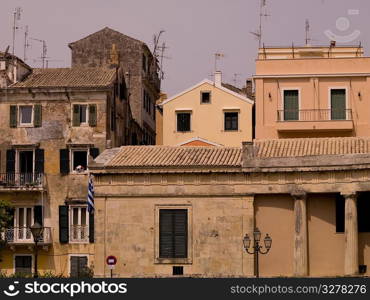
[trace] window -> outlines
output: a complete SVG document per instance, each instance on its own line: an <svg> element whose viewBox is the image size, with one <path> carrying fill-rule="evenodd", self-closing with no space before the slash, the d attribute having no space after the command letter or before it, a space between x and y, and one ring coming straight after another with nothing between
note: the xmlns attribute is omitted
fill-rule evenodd
<svg viewBox="0 0 370 300"><path fill-rule="evenodd" d="M83 148L83 146L78 147L78 145L74 145L75 148L60 149L60 173L64 175L68 174L72 171L79 172L87 171L88 159L89 154L94 160L99 154L99 148L93 148L95 147L87 148Z"/></svg>
<svg viewBox="0 0 370 300"><path fill-rule="evenodd" d="M87 206L71 206L70 209L70 241L73 242L89 242L89 235L88 216Z"/></svg>
<svg viewBox="0 0 370 300"><path fill-rule="evenodd" d="M19 126L24 127L41 127L42 123L42 106L38 104L36 105L11 105L10 108L10 117L9 115L10 124L9 124L11 128L15 128Z"/></svg>
<svg viewBox="0 0 370 300"><path fill-rule="evenodd" d="M370 192L359 193L357 200L358 227L358 232L370 232L370 202L369 200L370 196ZM344 196L338 195L336 201L336 233L343 233L345 230L345 201Z"/></svg>
<svg viewBox="0 0 370 300"><path fill-rule="evenodd" d="M33 121L33 107L31 106L20 106L19 109L19 120L20 125L32 125Z"/></svg>
<svg viewBox="0 0 370 300"><path fill-rule="evenodd" d="M234 131L238 130L238 112L225 112L224 115L224 130L227 131Z"/></svg>
<svg viewBox="0 0 370 300"><path fill-rule="evenodd" d="M15 266L14 270L16 274L32 275L32 256L30 255L15 255L14 260Z"/></svg>
<svg viewBox="0 0 370 300"><path fill-rule="evenodd" d="M187 209L160 209L159 214L159 258L187 258L188 254L187 251L188 243L187 245L188 235L188 213Z"/></svg>
<svg viewBox="0 0 370 300"><path fill-rule="evenodd" d="M75 277L73 278L80 277L87 277L88 275L88 260L87 256L70 256L70 277Z"/></svg>
<svg viewBox="0 0 370 300"><path fill-rule="evenodd" d="M343 120L347 119L346 116L346 90L344 89L331 89L330 92L330 96L331 116L331 120Z"/></svg>
<svg viewBox="0 0 370 300"><path fill-rule="evenodd" d="M72 110L72 115L73 113L72 120L72 125L76 127L82 125L96 126L97 120L97 109L95 104L74 104Z"/></svg>
<svg viewBox="0 0 370 300"><path fill-rule="evenodd" d="M88 151L86 150L72 150L72 170L79 172L85 171L87 169L88 155Z"/></svg>
<svg viewBox="0 0 370 300"><path fill-rule="evenodd" d="M299 91L297 90L284 90L283 93L283 98L284 120L288 121L293 120L299 120Z"/></svg>
<svg viewBox="0 0 370 300"><path fill-rule="evenodd" d="M177 131L180 132L186 132L190 131L191 127L190 123L191 121L191 113L189 112L183 113L177 113Z"/></svg>
<svg viewBox="0 0 370 300"><path fill-rule="evenodd" d="M211 92L207 91L202 91L201 94L201 104L206 104L210 103L211 99Z"/></svg>

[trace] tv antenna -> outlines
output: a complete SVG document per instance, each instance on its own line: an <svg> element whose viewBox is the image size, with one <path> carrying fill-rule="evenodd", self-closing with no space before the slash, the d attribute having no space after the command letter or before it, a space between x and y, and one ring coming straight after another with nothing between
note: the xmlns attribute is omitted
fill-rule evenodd
<svg viewBox="0 0 370 300"><path fill-rule="evenodd" d="M26 62L27 58L26 51L27 53L27 48L31 47L30 46L29 42L28 41L28 26L25 26L24 39L24 54L23 61Z"/></svg>
<svg viewBox="0 0 370 300"><path fill-rule="evenodd" d="M238 77L242 74L238 73L234 73L233 76L233 83L235 87L236 87L239 80L238 81Z"/></svg>
<svg viewBox="0 0 370 300"><path fill-rule="evenodd" d="M19 28L18 26L18 22L21 18L21 14L22 10L21 7L16 7L14 12L13 15L13 28L12 26L13 32L13 37L12 52L13 58L15 54L15 46L16 32Z"/></svg>
<svg viewBox="0 0 370 300"><path fill-rule="evenodd" d="M214 53L214 72L218 71L218 67L217 64L218 60L220 60L222 58L226 56L222 53Z"/></svg>
<svg viewBox="0 0 370 300"><path fill-rule="evenodd" d="M267 17L271 15L267 14L266 9L267 3L266 5L266 0L260 0L260 5L259 22L259 28L257 31L251 32L250 33L256 37L259 42L259 48L261 48L262 44L262 32L263 34L262 25L262 17Z"/></svg>
<svg viewBox="0 0 370 300"><path fill-rule="evenodd" d="M154 46L153 53L154 58L153 63L154 69L160 73L159 79L162 80L164 79L163 63L163 59L165 58L169 58L164 55L165 51L165 50L169 48L167 47L164 41L161 46L159 44L161 35L166 32L164 31L166 30L160 30L158 34L154 34L153 39ZM155 64L159 63L159 67Z"/></svg>
<svg viewBox="0 0 370 300"><path fill-rule="evenodd" d="M39 39L35 38L29 38L32 40L42 43L42 53L40 59L41 57L42 64L42 68L45 68L45 63L47 57L48 59L47 54L47 50L46 41L44 40Z"/></svg>
<svg viewBox="0 0 370 300"><path fill-rule="evenodd" d="M305 45L307 46L311 43L310 28L310 24L308 19L306 19L305 24Z"/></svg>
<svg viewBox="0 0 370 300"><path fill-rule="evenodd" d="M160 52L159 57L158 55L160 66L160 79L163 80L164 78L163 61L163 59L169 59L172 57L165 56L165 53L166 49L169 49L169 47L167 47L165 42L163 42L162 45L157 48Z"/></svg>

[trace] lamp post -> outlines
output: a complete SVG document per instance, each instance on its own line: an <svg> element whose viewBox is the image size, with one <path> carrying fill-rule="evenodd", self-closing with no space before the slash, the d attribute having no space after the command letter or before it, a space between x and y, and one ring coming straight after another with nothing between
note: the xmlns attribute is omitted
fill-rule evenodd
<svg viewBox="0 0 370 300"><path fill-rule="evenodd" d="M264 243L265 249L263 252L262 248L264 247L260 245L261 234L260 230L256 227L253 233L253 238L254 242L252 247L250 247L251 245L251 240L248 234L245 235L243 239L243 245L247 253L250 254L255 255L255 273L257 278L259 278L259 254L267 254L271 248L272 242L271 238L267 233L264 239ZM254 250L249 250L251 248Z"/></svg>
<svg viewBox="0 0 370 300"><path fill-rule="evenodd" d="M38 255L38 243L40 240L42 236L44 228L37 222L30 227L30 229L34 239L35 245L35 263L34 278L38 278L38 265L37 261Z"/></svg>

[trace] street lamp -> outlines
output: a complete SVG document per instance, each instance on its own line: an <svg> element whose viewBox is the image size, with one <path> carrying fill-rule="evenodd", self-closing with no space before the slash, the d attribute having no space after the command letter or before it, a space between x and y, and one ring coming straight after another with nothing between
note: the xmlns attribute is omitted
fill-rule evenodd
<svg viewBox="0 0 370 300"><path fill-rule="evenodd" d="M267 233L264 239L265 252L262 249L263 246L260 245L261 233L259 229L257 228L256 227L253 233L253 238L254 242L252 247L253 251L250 251L249 249L251 245L251 240L248 234L245 235L243 239L243 245L247 253L250 254L254 255L255 253L255 272L257 279L259 276L259 254L267 254L271 248L272 242L271 238Z"/></svg>
<svg viewBox="0 0 370 300"><path fill-rule="evenodd" d="M38 243L40 240L42 236L44 228L37 222L30 227L30 229L34 239L35 245L35 263L34 278L38 278L38 266L37 262L38 254Z"/></svg>

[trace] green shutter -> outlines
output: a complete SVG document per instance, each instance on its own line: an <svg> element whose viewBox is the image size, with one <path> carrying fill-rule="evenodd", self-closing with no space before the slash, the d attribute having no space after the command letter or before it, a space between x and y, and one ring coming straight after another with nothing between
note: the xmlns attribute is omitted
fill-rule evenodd
<svg viewBox="0 0 370 300"><path fill-rule="evenodd" d="M331 92L331 119L334 120L345 120L346 118L346 93L345 89L332 89Z"/></svg>
<svg viewBox="0 0 370 300"><path fill-rule="evenodd" d="M69 162L70 164L69 157L69 149L60 149L60 172L62 175L66 175L69 174L70 170L70 167Z"/></svg>
<svg viewBox="0 0 370 300"><path fill-rule="evenodd" d="M89 241L90 243L94 243L94 215L96 214L92 213L89 213Z"/></svg>
<svg viewBox="0 0 370 300"><path fill-rule="evenodd" d="M90 157L91 155L94 160L99 154L99 148L90 148Z"/></svg>
<svg viewBox="0 0 370 300"><path fill-rule="evenodd" d="M89 107L89 126L95 127L97 124L97 112L96 105L94 104L90 104Z"/></svg>
<svg viewBox="0 0 370 300"><path fill-rule="evenodd" d="M68 206L59 206L59 235L60 243L68 243L69 241L69 217Z"/></svg>
<svg viewBox="0 0 370 300"><path fill-rule="evenodd" d="M35 151L35 173L38 174L43 174L44 172L44 149L39 149L38 147Z"/></svg>
<svg viewBox="0 0 370 300"><path fill-rule="evenodd" d="M285 90L284 93L284 120L299 120L299 105L298 94L298 90Z"/></svg>
<svg viewBox="0 0 370 300"><path fill-rule="evenodd" d="M73 106L73 116L72 125L75 126L80 126L80 105L76 104L74 105Z"/></svg>
<svg viewBox="0 0 370 300"><path fill-rule="evenodd" d="M17 126L17 110L18 112L17 106L13 105L11 105L10 108L10 127L12 128L16 128Z"/></svg>
<svg viewBox="0 0 370 300"><path fill-rule="evenodd" d="M34 207L34 220L35 224L36 222L40 224L41 225L43 225L43 216L42 207L41 205L37 205L35 206Z"/></svg>
<svg viewBox="0 0 370 300"><path fill-rule="evenodd" d="M34 127L41 127L42 125L42 106L40 105L34 105Z"/></svg>

